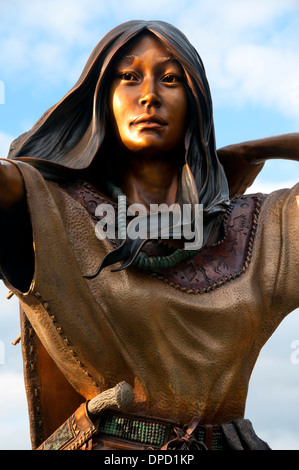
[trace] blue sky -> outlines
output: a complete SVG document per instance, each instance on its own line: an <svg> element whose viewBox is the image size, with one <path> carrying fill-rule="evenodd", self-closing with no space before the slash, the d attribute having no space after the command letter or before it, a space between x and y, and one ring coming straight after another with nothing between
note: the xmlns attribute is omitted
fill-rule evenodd
<svg viewBox="0 0 299 470"><path fill-rule="evenodd" d="M212 0L208 2L201 0L153 0L149 1L93 0L12 0L8 2L0 0L0 156L5 158L11 141L21 133L31 128L44 111L61 99L76 82L91 51L104 34L121 22L133 19L158 19L172 23L186 34L197 49L204 62L213 97L216 140L218 147L237 142L278 134L299 131L299 4L297 0ZM286 319L263 350L253 376L248 398L247 415L253 422L257 431L274 448L286 448L299 449L299 420L298 416L299 366L290 361L292 341L299 339L299 310ZM0 363L0 449L29 448L28 420L23 388L20 345L13 347L10 343L19 333L17 300L5 300L6 288L0 284L0 340L4 346L5 358ZM281 160L268 162L250 191L268 192L284 187L290 187L298 181L299 163Z"/></svg>

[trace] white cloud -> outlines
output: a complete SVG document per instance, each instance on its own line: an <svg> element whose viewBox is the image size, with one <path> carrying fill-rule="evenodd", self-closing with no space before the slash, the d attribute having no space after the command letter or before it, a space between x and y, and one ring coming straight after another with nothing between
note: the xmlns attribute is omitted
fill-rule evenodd
<svg viewBox="0 0 299 470"><path fill-rule="evenodd" d="M14 413L16 415L21 412L26 399L25 396L25 392L23 374L14 372L9 372L5 373L1 373L0 376L1 391L0 412L1 419L5 419L7 415Z"/></svg>
<svg viewBox="0 0 299 470"><path fill-rule="evenodd" d="M0 158L6 158L11 143L13 139L13 137L8 134L1 132L0 133Z"/></svg>
<svg viewBox="0 0 299 470"><path fill-rule="evenodd" d="M14 21L14 27L12 33L13 36L18 36L18 26L23 31L27 31L29 37L35 38L38 31L42 31L44 35L53 38L66 42L79 42L88 36L88 32L87 23L93 18L102 14L105 10L105 6L106 2L89 0L45 0L41 2L38 0L28 0L25 5L22 0L14 0L1 6L1 14L3 19L9 18L9 22ZM12 30L9 26L7 30Z"/></svg>
<svg viewBox="0 0 299 470"><path fill-rule="evenodd" d="M46 0L42 2L35 0L25 2L18 0L1 5L2 24L0 33L1 67L2 78L14 81L21 81L18 73L22 73L22 79L25 83L43 80L48 83L59 83L64 79L73 78L72 68L76 66L77 59L72 56L82 55L82 48L87 47L89 53L103 34L102 28L96 32L95 28L90 28L89 24L96 17L101 21L101 14L105 6L105 2L95 2L91 0L80 0L76 1L64 0Z"/></svg>
<svg viewBox="0 0 299 470"><path fill-rule="evenodd" d="M13 75L14 72L26 67L28 64L28 42L27 38L22 37L22 34L18 35L12 35L7 36L3 36L0 38L1 50L1 69L5 70L6 66L8 68L9 74Z"/></svg>
<svg viewBox="0 0 299 470"><path fill-rule="evenodd" d="M267 107L273 107L287 115L292 115L299 117L298 95L299 75L299 54L298 50L286 50L282 47L278 48L271 45L267 46L259 45L244 45L236 46L230 49L226 56L226 76L223 84L219 81L218 87L219 91L224 84L225 86L225 93L230 92L229 99L236 104L242 105L247 102L257 105L262 104ZM223 93L221 98L225 101L225 97Z"/></svg>
<svg viewBox="0 0 299 470"><path fill-rule="evenodd" d="M277 426L277 428L272 429L264 433L263 437L266 442L272 442L270 447L274 450L299 450L298 436L295 432L293 433L281 428L281 427Z"/></svg>
<svg viewBox="0 0 299 470"><path fill-rule="evenodd" d="M31 448L29 432L28 414L26 400L23 375L22 373L1 373L1 365L0 367L0 387L1 391L0 410L0 449L4 450L8 450L12 449L17 450L25 450Z"/></svg>
<svg viewBox="0 0 299 470"><path fill-rule="evenodd" d="M281 181L277 182L273 181L266 181L261 178L258 178L253 184L246 192L246 194L251 194L261 192L267 194L268 194L274 191L286 188L291 188L298 182L298 178L293 180Z"/></svg>
<svg viewBox="0 0 299 470"><path fill-rule="evenodd" d="M298 414L298 402L299 382L298 375L299 365L294 363L291 356L294 351L292 347L294 340L298 341L299 308L285 318L263 348L253 372L250 384L245 416L252 421L255 430L260 437L268 442L272 449L278 450L299 449Z"/></svg>
<svg viewBox="0 0 299 470"><path fill-rule="evenodd" d="M215 1L198 4L192 15L192 6L189 10L182 13L180 24L195 46L202 57L207 69L207 73L213 93L214 103L238 106L243 106L249 103L272 108L288 116L294 117L299 120L299 85L298 20L299 7L298 3L292 0L284 2L277 0L269 2L261 2L257 0L247 0L240 2L233 0L227 0L216 5Z"/></svg>

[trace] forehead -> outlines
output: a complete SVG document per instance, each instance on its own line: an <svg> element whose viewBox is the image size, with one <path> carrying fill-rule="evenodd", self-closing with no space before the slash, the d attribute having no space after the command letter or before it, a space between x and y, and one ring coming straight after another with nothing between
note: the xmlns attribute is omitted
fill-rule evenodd
<svg viewBox="0 0 299 470"><path fill-rule="evenodd" d="M152 64L171 63L179 65L175 58L163 43L159 39L154 36L150 34L147 34L137 39L123 52L119 58L118 63L122 65L133 64L144 64L148 63Z"/></svg>

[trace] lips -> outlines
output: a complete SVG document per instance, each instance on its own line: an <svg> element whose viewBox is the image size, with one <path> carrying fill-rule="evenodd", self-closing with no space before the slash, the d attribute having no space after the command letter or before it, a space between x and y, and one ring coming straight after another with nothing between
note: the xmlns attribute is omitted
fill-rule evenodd
<svg viewBox="0 0 299 470"><path fill-rule="evenodd" d="M166 121L163 120L160 116L156 115L143 114L139 116L132 122L132 125L136 126L141 125L152 128L157 127L162 127L167 125Z"/></svg>

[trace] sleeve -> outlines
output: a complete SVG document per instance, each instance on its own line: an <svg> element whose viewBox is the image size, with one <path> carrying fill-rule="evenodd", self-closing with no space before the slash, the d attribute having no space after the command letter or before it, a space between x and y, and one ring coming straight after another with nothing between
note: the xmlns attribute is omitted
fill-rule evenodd
<svg viewBox="0 0 299 470"><path fill-rule="evenodd" d="M299 307L299 183L292 188L276 191L267 196L262 209L262 231L261 235L262 241L262 249L260 260L261 281L265 287L271 310L280 316L284 316Z"/></svg>
<svg viewBox="0 0 299 470"><path fill-rule="evenodd" d="M0 278L4 283L8 289L12 290L14 286L19 292L24 292L28 291L33 276L34 266L34 255L33 248L32 229L25 196L12 206L9 211L1 210L0 219ZM14 165L19 169L17 164Z"/></svg>

